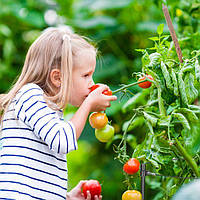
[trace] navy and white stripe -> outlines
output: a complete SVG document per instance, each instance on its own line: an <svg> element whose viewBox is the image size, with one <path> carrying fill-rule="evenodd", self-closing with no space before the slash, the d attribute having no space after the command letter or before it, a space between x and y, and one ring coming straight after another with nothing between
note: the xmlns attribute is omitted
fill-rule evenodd
<svg viewBox="0 0 200 200"><path fill-rule="evenodd" d="M66 199L67 185L67 167L66 154L71 151L77 149L77 145L75 129L73 125L70 121L64 123L62 112L51 109L47 104L43 96L43 91L37 84L29 83L21 88L13 100L4 116L3 122L2 133L0 140L1 145L0 156L0 198L5 199L24 199L22 200L34 199L57 200Z"/></svg>

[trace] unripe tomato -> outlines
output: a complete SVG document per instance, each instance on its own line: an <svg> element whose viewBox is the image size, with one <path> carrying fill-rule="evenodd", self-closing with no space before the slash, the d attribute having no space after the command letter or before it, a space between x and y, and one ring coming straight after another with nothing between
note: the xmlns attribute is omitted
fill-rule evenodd
<svg viewBox="0 0 200 200"><path fill-rule="evenodd" d="M136 190L128 190L124 192L122 196L122 200L142 200L142 196L140 192Z"/></svg>
<svg viewBox="0 0 200 200"><path fill-rule="evenodd" d="M112 91L110 90L104 90L102 93L105 95L112 96ZM100 86L101 85L96 84L94 85L90 88L90 92L94 91L94 90Z"/></svg>
<svg viewBox="0 0 200 200"><path fill-rule="evenodd" d="M95 112L91 114L89 118L89 122L92 127L98 129L104 128L107 124L108 123L108 119L105 113L97 112Z"/></svg>
<svg viewBox="0 0 200 200"><path fill-rule="evenodd" d="M87 198L87 191L90 191L91 196L91 200L94 200L94 196L97 195L99 197L101 194L101 186L97 180L89 180L85 183L84 183L82 187L83 191L84 197Z"/></svg>
<svg viewBox="0 0 200 200"><path fill-rule="evenodd" d="M107 124L104 128L100 129L95 129L95 135L97 139L101 142L107 142L112 139L112 138L114 135L114 127L110 125Z"/></svg>
<svg viewBox="0 0 200 200"><path fill-rule="evenodd" d="M130 175L135 174L133 173L137 173L138 169L139 171L140 164L138 160L134 158L130 158L124 165L123 167L123 171Z"/></svg>
<svg viewBox="0 0 200 200"><path fill-rule="evenodd" d="M149 88L151 86L152 82L148 81L144 81L146 82L139 83L138 86L142 88ZM151 80L154 80L152 76L150 75L146 75L138 79L138 82L142 81L146 79L146 77Z"/></svg>

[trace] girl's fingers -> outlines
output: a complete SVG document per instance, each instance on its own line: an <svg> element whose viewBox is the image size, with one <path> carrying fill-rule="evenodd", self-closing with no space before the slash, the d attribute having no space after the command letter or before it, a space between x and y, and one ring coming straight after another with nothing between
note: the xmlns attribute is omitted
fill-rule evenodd
<svg viewBox="0 0 200 200"><path fill-rule="evenodd" d="M102 195L99 196L99 198L96 194L94 197L94 200L102 200Z"/></svg>
<svg viewBox="0 0 200 200"><path fill-rule="evenodd" d="M100 85L100 87L99 87L93 91L96 91L98 94L100 92L101 93L105 90L109 90L109 87L106 85Z"/></svg>
<svg viewBox="0 0 200 200"><path fill-rule="evenodd" d="M76 187L79 188L81 188L83 184L87 182L88 181L81 180L77 185Z"/></svg>
<svg viewBox="0 0 200 200"><path fill-rule="evenodd" d="M91 195L89 191L87 191L87 199L85 200L91 200Z"/></svg>
<svg viewBox="0 0 200 200"><path fill-rule="evenodd" d="M110 96L105 95L105 99L106 97L108 101L113 101L117 100L117 96L114 95Z"/></svg>

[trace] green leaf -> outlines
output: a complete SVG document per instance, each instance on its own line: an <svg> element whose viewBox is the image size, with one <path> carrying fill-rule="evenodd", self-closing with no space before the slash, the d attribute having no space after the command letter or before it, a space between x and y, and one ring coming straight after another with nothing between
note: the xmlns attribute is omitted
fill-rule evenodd
<svg viewBox="0 0 200 200"><path fill-rule="evenodd" d="M172 80L174 88L174 94L175 96L179 96L178 83L175 71L172 69L171 72Z"/></svg>
<svg viewBox="0 0 200 200"><path fill-rule="evenodd" d="M168 71L167 67L163 61L161 61L161 68L163 75L165 79L166 85L168 89L173 90L174 89L172 83L170 75Z"/></svg>
<svg viewBox="0 0 200 200"><path fill-rule="evenodd" d="M192 73L187 73L184 80L185 84L185 91L187 96L188 102L189 104L193 103L196 98L197 100L198 95L198 91L194 86L194 77Z"/></svg>
<svg viewBox="0 0 200 200"><path fill-rule="evenodd" d="M157 37L151 37L147 39L154 41L158 41L160 39Z"/></svg>
<svg viewBox="0 0 200 200"><path fill-rule="evenodd" d="M149 64L150 60L148 52L145 50L145 52L143 56L142 57L142 66L145 66Z"/></svg>
<svg viewBox="0 0 200 200"><path fill-rule="evenodd" d="M160 64L161 54L160 54L156 52L154 53L153 53L149 55L150 61L149 65L151 66L155 66L159 64Z"/></svg>
<svg viewBox="0 0 200 200"><path fill-rule="evenodd" d="M181 123L183 127L184 128L188 130L190 130L191 129L187 119L186 118L183 114L179 113L173 113L175 120L176 118L176 123Z"/></svg>
<svg viewBox="0 0 200 200"><path fill-rule="evenodd" d="M199 120L197 116L194 111L191 110L187 108L179 108L181 109L177 109L177 112L181 113L185 115L187 117L188 121L194 122L198 122Z"/></svg>
<svg viewBox="0 0 200 200"><path fill-rule="evenodd" d="M198 82L200 82L200 65L198 61L198 59L196 59L195 64L195 75Z"/></svg>
<svg viewBox="0 0 200 200"><path fill-rule="evenodd" d="M179 73L178 76L178 81L180 94L181 96L182 104L184 107L188 107L188 98L186 94L186 89L185 84L182 78L182 73Z"/></svg>
<svg viewBox="0 0 200 200"><path fill-rule="evenodd" d="M15 47L13 41L9 39L6 39L4 43L3 50L3 54L5 59L10 59L11 55L12 57L13 52L15 49Z"/></svg>
<svg viewBox="0 0 200 200"><path fill-rule="evenodd" d="M141 115L140 117L136 117L130 125L128 129L128 131L130 131L136 128L137 127L141 127L144 123L144 119ZM127 121L123 124L122 129L124 132L128 126L130 122L130 121L131 120Z"/></svg>
<svg viewBox="0 0 200 200"><path fill-rule="evenodd" d="M160 36L163 32L164 28L164 24L160 24L157 28L157 32Z"/></svg>
<svg viewBox="0 0 200 200"><path fill-rule="evenodd" d="M162 117L159 121L158 124L161 128L163 125L164 127L168 127L170 124L170 120L171 120L170 116L164 116L166 117Z"/></svg>
<svg viewBox="0 0 200 200"><path fill-rule="evenodd" d="M146 49L135 49L135 51L140 52L146 52Z"/></svg>
<svg viewBox="0 0 200 200"><path fill-rule="evenodd" d="M145 98L147 94L148 96L149 92L148 90L143 90L142 92L138 93L127 101L123 106L122 109L123 112L128 112L126 111L131 110L139 105L144 104L145 104L146 100Z"/></svg>
<svg viewBox="0 0 200 200"><path fill-rule="evenodd" d="M11 36L11 32L12 33L10 28L4 24L0 24L0 34L5 35L3 36L10 37Z"/></svg>

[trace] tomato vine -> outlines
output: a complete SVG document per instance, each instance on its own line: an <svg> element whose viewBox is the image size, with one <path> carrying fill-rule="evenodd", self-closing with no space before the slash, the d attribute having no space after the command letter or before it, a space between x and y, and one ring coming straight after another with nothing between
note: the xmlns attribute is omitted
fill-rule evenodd
<svg viewBox="0 0 200 200"><path fill-rule="evenodd" d="M148 74L152 76L153 80L149 79L147 76L144 80L125 85L113 92L113 94L120 92L127 93L132 86L149 81L153 83L150 88L142 90L139 95L135 95L128 100L123 107L124 111L132 115L129 121L124 124L125 128L120 143L114 146L114 150L117 155L116 157L123 165L131 157L137 158L143 162L150 162L152 166L155 166L155 172L169 173L172 175L190 177L200 177L200 174L198 166L200 162L199 156L200 152L199 148L196 152L191 152L191 147L197 135L199 135L198 123L200 118L200 107L194 104L200 93L200 68L199 61L200 51L196 50L191 53L191 58L183 58L183 63L179 63L175 55L175 50L172 46L172 42L169 42L169 35L162 35L163 25L159 25L158 37L151 38L155 44L154 48L142 49L138 49L143 53L142 60L142 72L134 74L138 75L142 74ZM147 129L146 135L143 141L137 147L133 149L132 155L128 155L127 148L127 137L129 133L131 134L132 127L137 126L137 119L139 119L143 117L143 124ZM143 95L148 100L142 105L133 109L135 102ZM125 174L125 177L128 187L130 187L130 177ZM172 169L167 169L168 165L172 166ZM156 52L147 53L153 50Z"/></svg>

